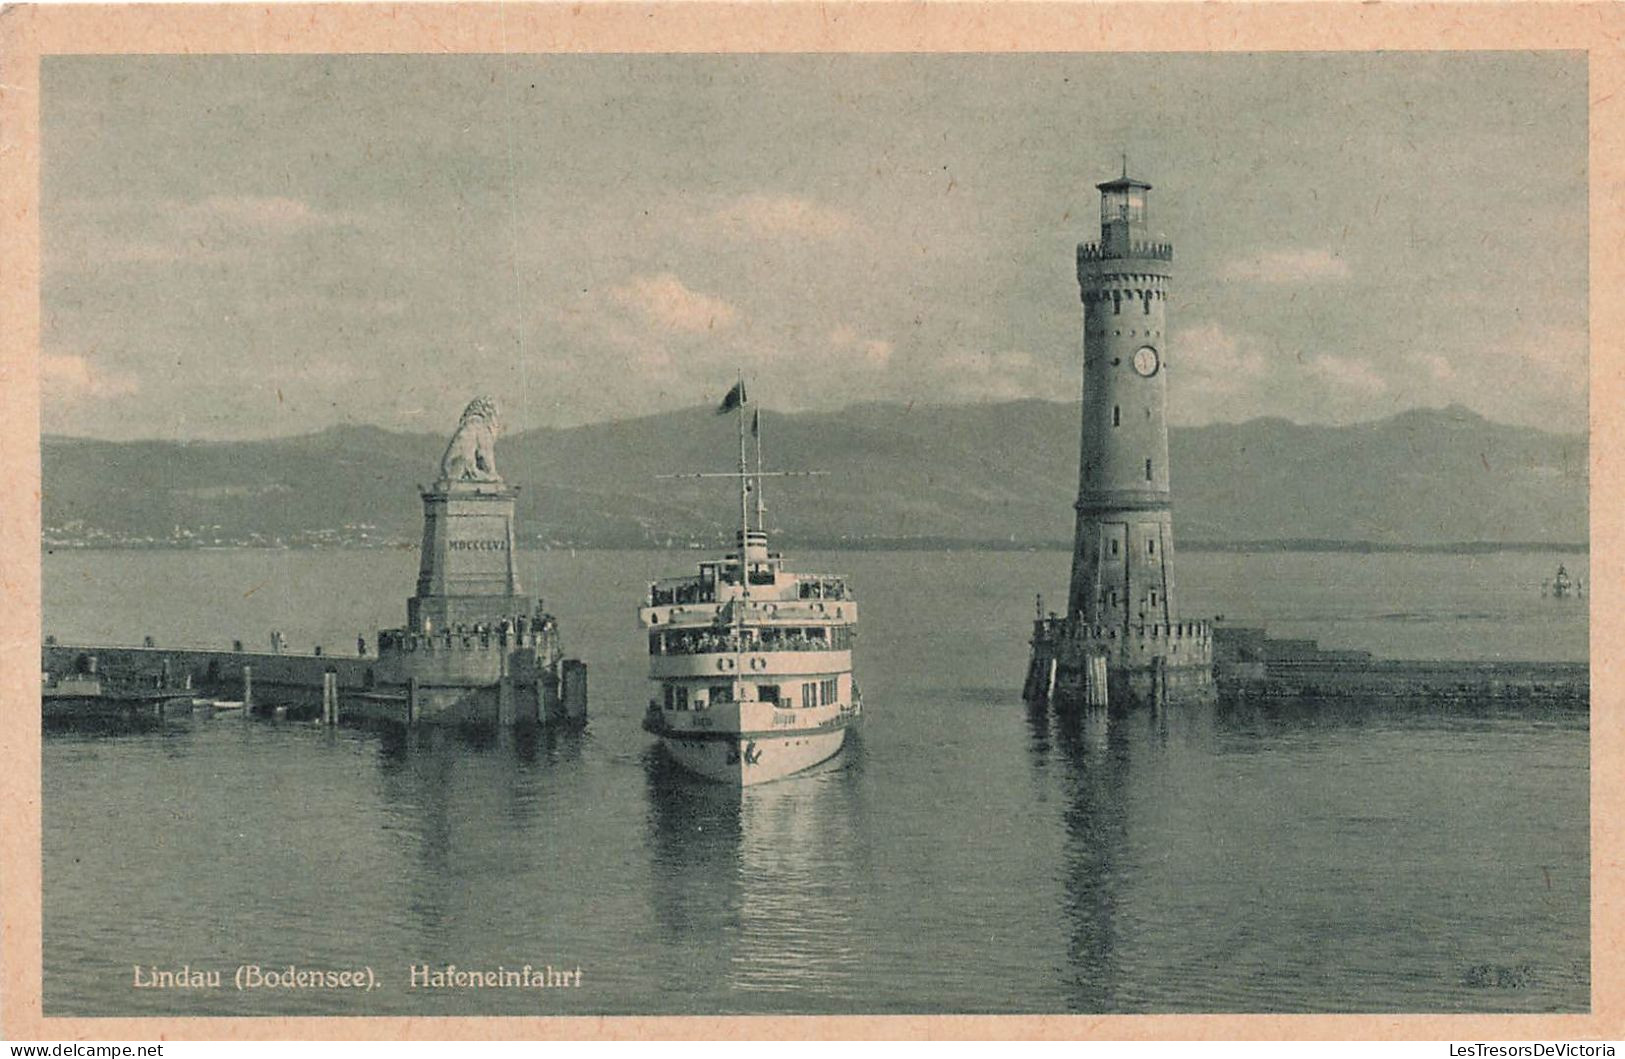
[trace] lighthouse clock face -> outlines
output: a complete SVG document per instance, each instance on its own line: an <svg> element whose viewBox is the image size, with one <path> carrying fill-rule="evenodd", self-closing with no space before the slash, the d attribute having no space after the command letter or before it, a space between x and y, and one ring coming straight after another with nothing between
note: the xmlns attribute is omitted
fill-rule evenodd
<svg viewBox="0 0 1625 1059"><path fill-rule="evenodd" d="M1141 346L1133 356L1132 363L1135 370L1143 377L1151 377L1158 371L1160 364L1157 351L1152 346Z"/></svg>

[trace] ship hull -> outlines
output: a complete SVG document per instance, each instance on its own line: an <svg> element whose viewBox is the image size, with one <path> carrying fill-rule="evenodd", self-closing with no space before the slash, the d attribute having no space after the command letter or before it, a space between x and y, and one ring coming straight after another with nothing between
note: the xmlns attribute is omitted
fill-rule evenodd
<svg viewBox="0 0 1625 1059"><path fill-rule="evenodd" d="M834 757L844 746L847 730L843 727L828 731L763 735L744 734L722 738L713 735L705 738L664 735L661 741L675 761L689 771L708 780L745 787L780 779L807 770Z"/></svg>

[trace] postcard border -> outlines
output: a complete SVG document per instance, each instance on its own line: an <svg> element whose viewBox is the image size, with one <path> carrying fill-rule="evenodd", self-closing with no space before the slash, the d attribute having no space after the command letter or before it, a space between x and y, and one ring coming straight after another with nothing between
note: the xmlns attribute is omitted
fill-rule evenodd
<svg viewBox="0 0 1625 1059"><path fill-rule="evenodd" d="M9 1039L701 1039L970 1038L1095 1039L1589 1039L1625 1037L1625 990L1621 990L1622 802L1625 790L1625 711L1621 711L1620 625L1595 604L1622 597L1625 575L1620 536L1625 506L1596 500L1621 497L1625 416L1604 413L1625 403L1625 254L1625 59L1625 6L1601 4L1129 3L671 3L537 4L13 6L0 11L0 213L6 226L0 268L0 436L4 438L6 515L0 529L0 754L9 767L0 771L0 1032ZM495 1018L474 1017L48 1018L41 1011L40 727L35 666L40 645L39 130L40 59L47 55L160 53L895 52L1231 52L1284 51L1574 50L1588 53L1590 106L1591 660L1592 1012L1584 1015L1142 1015Z"/></svg>

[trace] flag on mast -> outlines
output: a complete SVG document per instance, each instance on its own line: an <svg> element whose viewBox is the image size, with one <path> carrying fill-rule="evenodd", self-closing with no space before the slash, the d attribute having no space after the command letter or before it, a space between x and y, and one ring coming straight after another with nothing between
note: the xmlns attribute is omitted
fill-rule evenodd
<svg viewBox="0 0 1625 1059"><path fill-rule="evenodd" d="M760 439L760 412L758 408L753 414L751 430L752 437Z"/></svg>
<svg viewBox="0 0 1625 1059"><path fill-rule="evenodd" d="M744 405L748 401L742 379L730 389L715 413L721 415L726 414Z"/></svg>

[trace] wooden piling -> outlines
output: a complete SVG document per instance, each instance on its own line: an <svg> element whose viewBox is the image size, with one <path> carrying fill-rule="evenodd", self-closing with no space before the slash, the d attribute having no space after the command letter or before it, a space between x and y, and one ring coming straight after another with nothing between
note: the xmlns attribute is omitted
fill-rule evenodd
<svg viewBox="0 0 1625 1059"><path fill-rule="evenodd" d="M1084 674L1084 704L1091 708L1105 708L1109 706L1109 683L1107 661L1104 654L1091 654L1085 659Z"/></svg>
<svg viewBox="0 0 1625 1059"><path fill-rule="evenodd" d="M499 726L510 727L515 724L514 692L512 679L510 675L504 674L499 680L497 690L497 718Z"/></svg>
<svg viewBox="0 0 1625 1059"><path fill-rule="evenodd" d="M562 684L561 695L564 714L567 719L574 721L584 720L587 713L587 695L588 691L587 670L585 663L576 659L567 659L562 662L561 670Z"/></svg>
<svg viewBox="0 0 1625 1059"><path fill-rule="evenodd" d="M407 722L408 726L415 726L420 720L419 683L415 676L408 679L407 702Z"/></svg>
<svg viewBox="0 0 1625 1059"><path fill-rule="evenodd" d="M322 714L324 723L330 726L336 725L338 718L337 693L337 673L331 670L326 670L322 676Z"/></svg>
<svg viewBox="0 0 1625 1059"><path fill-rule="evenodd" d="M244 664L242 668L242 689L243 711L245 718L251 715L254 709L253 694L252 665Z"/></svg>

